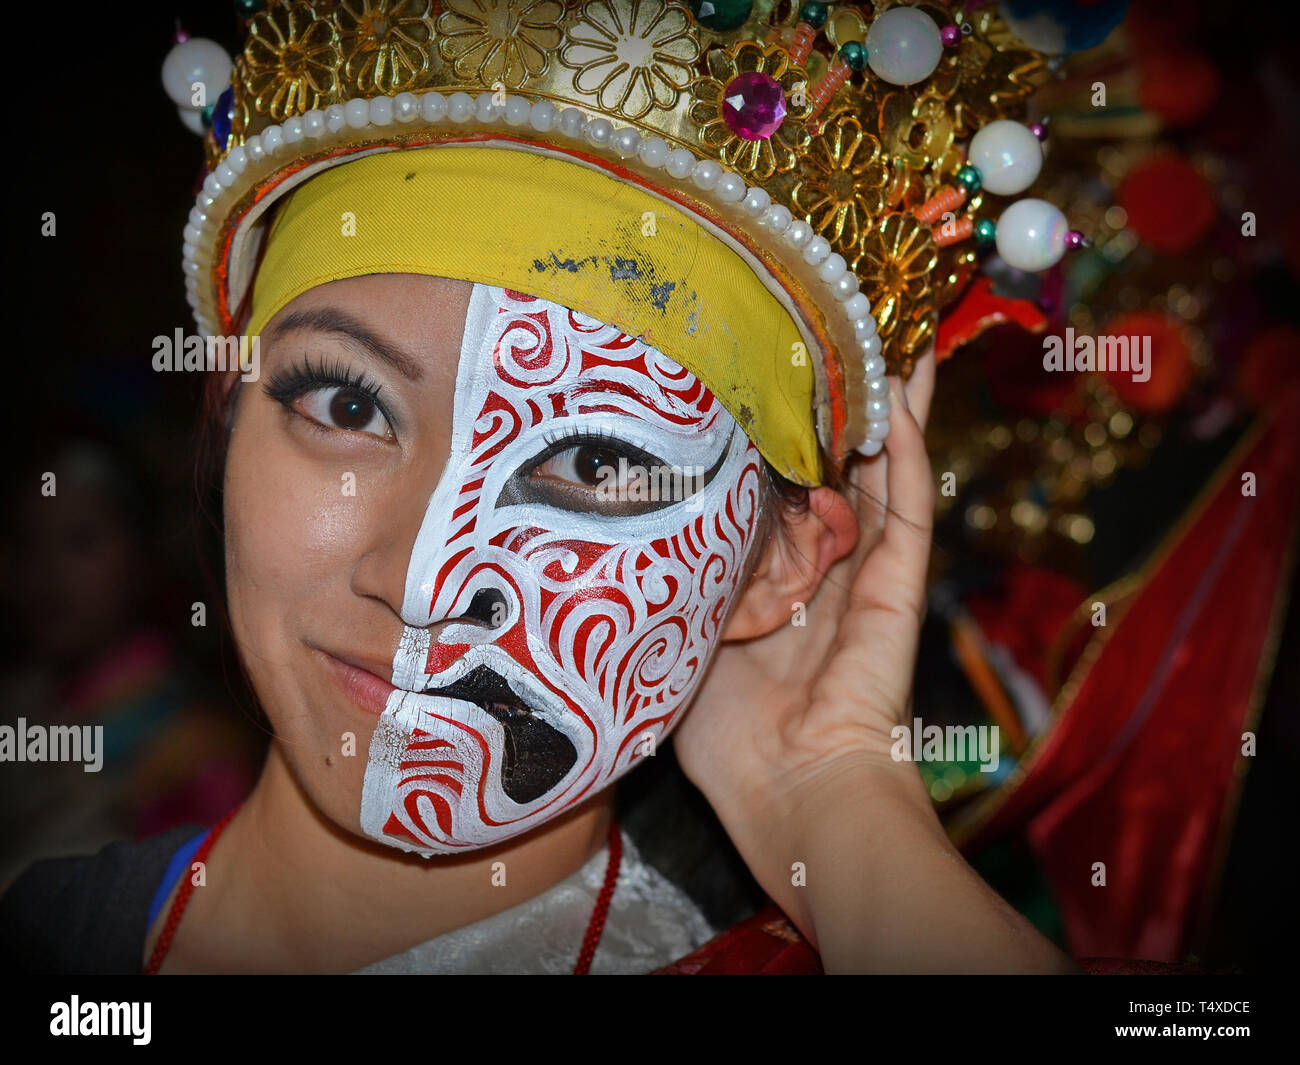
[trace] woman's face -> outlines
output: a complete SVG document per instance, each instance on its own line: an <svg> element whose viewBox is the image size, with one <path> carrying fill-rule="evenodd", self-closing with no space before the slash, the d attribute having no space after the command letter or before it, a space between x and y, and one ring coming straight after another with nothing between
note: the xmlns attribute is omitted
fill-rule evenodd
<svg viewBox="0 0 1300 1065"><path fill-rule="evenodd" d="M714 649L755 536L761 490L761 457L729 414L695 376L641 341L547 301L490 286L408 275L379 275L334 282L311 290L285 307L262 333L262 380L241 387L228 454L225 497L229 600L240 653L296 776L318 807L338 825L408 851L454 853L508 840L570 809L647 757L684 711Z"/></svg>

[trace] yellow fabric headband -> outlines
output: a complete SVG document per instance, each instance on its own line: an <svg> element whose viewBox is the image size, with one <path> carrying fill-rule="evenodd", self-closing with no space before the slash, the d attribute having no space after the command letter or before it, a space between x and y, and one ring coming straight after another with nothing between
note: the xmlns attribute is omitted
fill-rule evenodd
<svg viewBox="0 0 1300 1065"><path fill-rule="evenodd" d="M793 358L802 337L792 317L741 256L680 209L617 178L553 157L501 148L449 146L384 152L338 165L309 179L280 204L254 284L249 335L257 335L294 297L329 281L377 273L409 273L496 285L548 299L640 337L702 379L778 471L801 484L820 484L822 472L814 426L811 358Z"/></svg>

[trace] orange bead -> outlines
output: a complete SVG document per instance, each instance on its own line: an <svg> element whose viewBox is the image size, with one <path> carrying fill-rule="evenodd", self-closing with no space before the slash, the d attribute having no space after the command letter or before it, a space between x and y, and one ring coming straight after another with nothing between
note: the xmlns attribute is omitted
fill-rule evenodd
<svg viewBox="0 0 1300 1065"><path fill-rule="evenodd" d="M969 238L973 233L974 221L970 216L960 218L947 221L932 230L932 235L936 246L942 248Z"/></svg>
<svg viewBox="0 0 1300 1065"><path fill-rule="evenodd" d="M945 212L956 210L966 201L966 190L960 186L950 186L943 188L915 210L915 217L924 224L932 224L940 219Z"/></svg>
<svg viewBox="0 0 1300 1065"><path fill-rule="evenodd" d="M816 120L825 109L834 95L848 80L853 71L842 57L837 57L834 63L814 88L811 95L812 109L809 120Z"/></svg>
<svg viewBox="0 0 1300 1065"><path fill-rule="evenodd" d="M791 46L791 58L794 64L802 66L810 54L817 32L808 22L800 22L795 29Z"/></svg>

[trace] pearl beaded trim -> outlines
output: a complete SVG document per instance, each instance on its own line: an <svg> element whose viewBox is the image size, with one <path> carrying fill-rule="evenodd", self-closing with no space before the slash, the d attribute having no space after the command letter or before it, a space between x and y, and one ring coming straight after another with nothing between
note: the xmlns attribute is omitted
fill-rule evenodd
<svg viewBox="0 0 1300 1065"><path fill-rule="evenodd" d="M201 333L214 332L201 310L199 252L212 255L220 213L210 209L238 183L239 176L250 166L304 141L320 140L345 130L408 124L419 119L428 124L491 124L530 128L540 133L556 133L622 159L636 158L648 168L664 170L670 178L705 192L721 205L737 205L755 220L757 228L781 238L787 248L811 267L842 314L852 323L854 338L864 356L867 432L857 451L868 457L880 452L890 427L890 402L882 344L868 300L843 256L832 252L830 244L784 206L772 204L770 196L763 188L747 187L740 176L682 147L673 148L660 137L643 137L635 128L616 128L607 118L589 118L576 108L560 109L545 99L532 102L517 94L501 105L489 94L404 93L353 100L306 113L269 127L234 148L206 178L183 231L183 265L186 276L186 295Z"/></svg>

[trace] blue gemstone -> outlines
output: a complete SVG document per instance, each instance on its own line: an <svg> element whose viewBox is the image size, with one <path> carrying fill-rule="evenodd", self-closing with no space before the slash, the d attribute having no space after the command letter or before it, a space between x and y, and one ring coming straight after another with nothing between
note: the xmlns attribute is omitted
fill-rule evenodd
<svg viewBox="0 0 1300 1065"><path fill-rule="evenodd" d="M233 87L228 87L219 95L213 112L211 126L215 141L218 149L224 151L229 139L232 129L234 106Z"/></svg>

